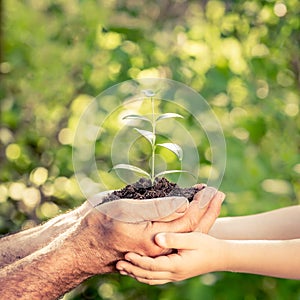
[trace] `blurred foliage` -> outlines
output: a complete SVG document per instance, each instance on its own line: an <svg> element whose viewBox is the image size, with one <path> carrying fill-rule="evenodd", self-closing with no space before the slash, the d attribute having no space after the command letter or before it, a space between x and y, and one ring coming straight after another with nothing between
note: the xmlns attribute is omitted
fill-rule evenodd
<svg viewBox="0 0 300 300"><path fill-rule="evenodd" d="M227 200L223 207L222 215L240 215L259 212L300 203L300 162L299 158L300 136L299 100L300 76L300 4L298 0L206 1L182 1L92 0L88 1L48 0L3 0L2 4L1 73L0 182L0 232L5 233L30 227L84 202L73 174L71 157L73 136L79 116L92 98L110 86L128 79L150 77L170 78L182 82L198 91L206 98L221 122L227 142L227 166L221 189L227 193ZM202 276L179 283L153 287L140 284L129 278L112 275L94 277L66 295L64 299L245 299L300 299L299 282L251 275L217 273ZM209 168L209 155L204 147L203 152ZM102 156L102 161L109 161L109 157Z"/></svg>

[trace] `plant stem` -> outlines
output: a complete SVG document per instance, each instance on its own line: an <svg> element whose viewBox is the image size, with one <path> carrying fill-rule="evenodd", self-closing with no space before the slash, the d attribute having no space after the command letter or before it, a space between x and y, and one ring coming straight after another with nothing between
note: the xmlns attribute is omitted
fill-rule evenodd
<svg viewBox="0 0 300 300"><path fill-rule="evenodd" d="M155 114L154 105L154 101L153 97L151 97L152 113L152 125L153 141L151 146L152 148L152 153L151 170L151 180L152 184L154 183L155 175L155 152L156 134L156 125Z"/></svg>

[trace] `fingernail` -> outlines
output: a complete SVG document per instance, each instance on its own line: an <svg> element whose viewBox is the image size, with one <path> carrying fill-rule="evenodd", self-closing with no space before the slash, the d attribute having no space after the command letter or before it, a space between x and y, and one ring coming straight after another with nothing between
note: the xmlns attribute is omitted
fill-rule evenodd
<svg viewBox="0 0 300 300"><path fill-rule="evenodd" d="M222 203L223 203L226 197L226 195L224 193L220 192L220 196Z"/></svg>
<svg viewBox="0 0 300 300"><path fill-rule="evenodd" d="M163 233L158 233L155 238L156 242L161 246L165 246L166 242L165 234Z"/></svg>
<svg viewBox="0 0 300 300"><path fill-rule="evenodd" d="M131 262L132 259L130 254L126 254L125 256L125 260Z"/></svg>
<svg viewBox="0 0 300 300"><path fill-rule="evenodd" d="M199 207L202 208L206 207L212 199L217 192L217 189L216 189L212 187L207 187L205 188L199 192L199 197L198 195L199 203Z"/></svg>
<svg viewBox="0 0 300 300"><path fill-rule="evenodd" d="M120 274L123 275L128 275L128 273L127 272L122 270L121 272L120 270Z"/></svg>

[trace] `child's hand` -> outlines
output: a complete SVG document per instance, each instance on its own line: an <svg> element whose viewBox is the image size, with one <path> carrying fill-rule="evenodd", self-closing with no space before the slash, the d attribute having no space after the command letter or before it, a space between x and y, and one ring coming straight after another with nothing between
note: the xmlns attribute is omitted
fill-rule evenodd
<svg viewBox="0 0 300 300"><path fill-rule="evenodd" d="M178 249L176 253L171 254L154 258L139 255L135 253L127 253L125 256L126 261L119 261L116 266L121 274L130 276L141 282L152 285L163 284L174 281L179 281L202 274L220 270L224 270L226 261L223 257L223 245L224 241L216 239L210 236L196 232L189 233L161 233L156 235L155 240L157 244L163 248Z"/></svg>

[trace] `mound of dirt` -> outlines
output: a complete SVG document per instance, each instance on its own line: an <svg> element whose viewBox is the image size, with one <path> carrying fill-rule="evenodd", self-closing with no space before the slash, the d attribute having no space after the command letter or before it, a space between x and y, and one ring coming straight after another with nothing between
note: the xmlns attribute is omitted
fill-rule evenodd
<svg viewBox="0 0 300 300"><path fill-rule="evenodd" d="M150 179L141 178L136 182L127 186L120 190L117 190L108 195L104 200L104 202L114 201L115 200L125 198L142 200L143 199L150 199L171 196L181 196L186 197L190 201L192 201L193 197L200 190L194 187L186 188L180 188L177 184L170 182L165 178L156 178L152 186Z"/></svg>

